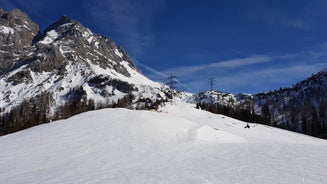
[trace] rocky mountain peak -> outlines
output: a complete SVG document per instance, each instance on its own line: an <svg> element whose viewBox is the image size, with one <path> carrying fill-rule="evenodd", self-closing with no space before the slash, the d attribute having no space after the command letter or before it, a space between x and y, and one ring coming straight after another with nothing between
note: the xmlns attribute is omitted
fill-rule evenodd
<svg viewBox="0 0 327 184"><path fill-rule="evenodd" d="M67 29L67 27L71 28L73 26L78 23L78 22L64 15L62 15L58 20L53 23L48 27L45 29L44 33L45 33L52 30L58 30L56 31L60 30L61 27L66 27Z"/></svg>
<svg viewBox="0 0 327 184"><path fill-rule="evenodd" d="M24 31L28 30L33 36L33 37L36 36L39 30L39 29L38 25L31 20L27 14L23 12L18 9L14 9L8 12L6 12L2 9L1 8L0 13L1 17L0 22L2 26L6 26L14 29L18 31ZM31 40L31 38L28 39Z"/></svg>
<svg viewBox="0 0 327 184"><path fill-rule="evenodd" d="M17 9L12 10L6 13L2 8L0 11L0 73L1 74L9 67L13 66L16 61L22 59L20 56L28 55L26 54L32 50L33 50L33 46L32 46L34 38L38 35L39 31L38 25L31 20L28 15L21 11Z"/></svg>
<svg viewBox="0 0 327 184"><path fill-rule="evenodd" d="M17 18L24 19L29 19L28 15L20 10L18 9L14 9L8 12L8 19L19 19Z"/></svg>
<svg viewBox="0 0 327 184"><path fill-rule="evenodd" d="M65 15L62 15L58 21L57 23L61 23L62 26L62 24L71 23L76 23L77 21L72 19Z"/></svg>
<svg viewBox="0 0 327 184"><path fill-rule="evenodd" d="M17 10L13 10L9 13L2 11L0 29L0 135L19 130L55 119L65 118L77 113L93 109L118 106L139 109L158 107L161 102L171 98L171 91L167 86L152 81L142 75L123 48L117 46L111 38L94 33L79 22L63 15L46 29L43 34L37 34L38 27L34 25L35 31L31 31L34 24L30 20L27 15ZM10 117L11 113L20 112L15 116Z"/></svg>
<svg viewBox="0 0 327 184"><path fill-rule="evenodd" d="M33 60L39 62L33 62L33 71L52 71L55 69L61 68L69 62L67 61L74 61L80 64L84 63L87 68L90 64L90 63L98 66L103 69L112 69L125 76L130 78L130 74L122 64L123 61L127 62L130 67L136 70L135 66L132 62L127 53L122 47L117 47L113 41L113 40L106 36L99 35L94 33L89 29L85 27L79 22L72 19L66 16L62 16L59 20L49 26L42 35L35 43L38 53ZM51 67L48 63L52 63Z"/></svg>

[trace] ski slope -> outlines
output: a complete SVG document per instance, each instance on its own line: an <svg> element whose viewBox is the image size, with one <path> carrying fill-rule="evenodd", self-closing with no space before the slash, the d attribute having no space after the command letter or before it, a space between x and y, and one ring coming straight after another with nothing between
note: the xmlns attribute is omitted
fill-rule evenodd
<svg viewBox="0 0 327 184"><path fill-rule="evenodd" d="M226 117L195 109L194 105L181 102L174 104L168 104L158 112L142 111L133 111L125 109L106 109L84 113L68 119L42 125L12 134L0 137L0 183L8 184L29 183L73 184L84 183L106 183L139 184L150 183L197 184L201 183L224 184L260 184L264 183L279 184L301 184L327 183L327 141L287 131L256 124L250 124L251 129L244 129L245 123Z"/></svg>

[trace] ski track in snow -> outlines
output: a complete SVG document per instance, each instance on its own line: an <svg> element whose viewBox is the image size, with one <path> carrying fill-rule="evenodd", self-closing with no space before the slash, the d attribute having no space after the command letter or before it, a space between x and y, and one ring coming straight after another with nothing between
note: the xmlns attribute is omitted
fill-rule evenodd
<svg viewBox="0 0 327 184"><path fill-rule="evenodd" d="M226 117L195 109L194 105L181 102L174 104L168 104L160 110L162 112L134 111L123 109L106 109L84 113L68 119L42 125L12 134L0 137L0 183L59 183L63 184L82 183L183 183L242 184L283 183L287 184L314 183L320 184L327 182L327 141L287 131L256 124L250 124L251 129L244 129L246 123Z"/></svg>

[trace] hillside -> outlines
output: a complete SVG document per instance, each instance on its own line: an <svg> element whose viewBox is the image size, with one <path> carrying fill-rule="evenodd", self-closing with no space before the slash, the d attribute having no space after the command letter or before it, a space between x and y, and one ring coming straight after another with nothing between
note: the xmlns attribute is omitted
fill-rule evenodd
<svg viewBox="0 0 327 184"><path fill-rule="evenodd" d="M322 184L327 180L327 161L325 157L327 153L327 141L316 138L258 124L250 124L250 128L244 128L246 123L223 116L195 109L195 105L181 102L175 104L167 103L166 107L160 108L161 112L137 111L117 108L86 112L68 119L38 126L12 134L0 137L1 150L0 155L0 181L7 184L16 183L60 183L64 184L81 183L195 183L234 184L238 183L249 184L274 183L297 184L301 183Z"/></svg>
<svg viewBox="0 0 327 184"><path fill-rule="evenodd" d="M208 91L196 94L193 95L189 100L189 102L201 104L202 108L213 112L223 114L246 121L262 123L269 125L294 131L322 138L327 138L327 70L324 69L302 81L295 84L290 87L272 91L255 94L234 94L215 91Z"/></svg>

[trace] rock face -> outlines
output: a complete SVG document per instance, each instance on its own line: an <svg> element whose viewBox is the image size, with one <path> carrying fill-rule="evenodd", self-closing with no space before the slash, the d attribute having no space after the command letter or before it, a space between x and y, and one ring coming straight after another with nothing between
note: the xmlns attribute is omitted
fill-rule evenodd
<svg viewBox="0 0 327 184"><path fill-rule="evenodd" d="M1 9L0 12L0 44L1 42L0 51L0 63L1 61L0 70L0 75L10 66L14 64L14 62L20 59L25 59L27 53L33 50L32 43L33 45L33 40L37 35L39 30L38 25L31 21L29 17L24 13L17 9L15 9L9 12L6 12Z"/></svg>
<svg viewBox="0 0 327 184"><path fill-rule="evenodd" d="M233 94L214 91L209 91L197 94L188 100L191 102L198 103L199 106L213 112L223 113L227 115L247 121L262 123L298 132L323 138L327 138L327 69L325 69L320 72L288 88L283 88L274 91L252 95L244 94Z"/></svg>
<svg viewBox="0 0 327 184"><path fill-rule="evenodd" d="M121 47L116 45L109 37L96 34L84 26L79 22L63 16L57 21L49 26L43 33L39 32L38 27L26 14L16 9L6 13L1 8L0 13L0 77L0 134L5 134L26 128L55 119L66 118L78 113L93 109L108 107L126 107L134 109L156 108L160 103L169 99L173 91L166 86L152 81L143 76L133 63L125 50Z"/></svg>

